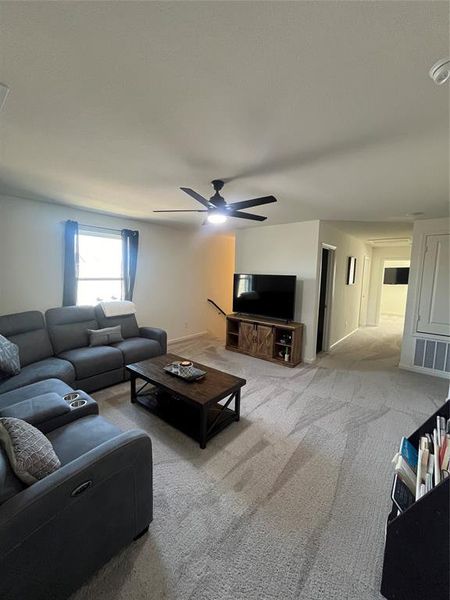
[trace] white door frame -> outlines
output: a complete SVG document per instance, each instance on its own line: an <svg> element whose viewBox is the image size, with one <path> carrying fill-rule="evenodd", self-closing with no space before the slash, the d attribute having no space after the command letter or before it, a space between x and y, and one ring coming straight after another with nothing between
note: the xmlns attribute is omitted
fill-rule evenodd
<svg viewBox="0 0 450 600"><path fill-rule="evenodd" d="M363 260L363 266L361 282L361 297L360 301L359 324L360 327L366 327L367 325L368 304L370 283L370 258L368 255L364 255Z"/></svg>
<svg viewBox="0 0 450 600"><path fill-rule="evenodd" d="M324 328L322 346L322 352L327 352L330 348L330 338L331 320L335 286L335 278L336 264L335 253L337 247L326 243L322 243L321 246L320 265L319 282L321 282L322 262L322 250L324 249L329 250L329 259L327 273L325 301ZM320 283L319 285L319 300L320 298ZM319 302L317 312L319 313Z"/></svg>

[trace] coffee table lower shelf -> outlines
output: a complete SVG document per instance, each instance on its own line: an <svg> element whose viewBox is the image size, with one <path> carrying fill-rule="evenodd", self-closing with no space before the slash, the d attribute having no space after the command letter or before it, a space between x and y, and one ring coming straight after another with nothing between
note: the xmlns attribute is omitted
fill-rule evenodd
<svg viewBox="0 0 450 600"><path fill-rule="evenodd" d="M239 420L240 390L231 394L226 400L224 405L217 403L203 407L191 406L183 400L153 386L146 391L141 391L135 395L134 401L159 418L199 442L201 449L205 448L208 441L231 423ZM234 400L234 410L228 407Z"/></svg>

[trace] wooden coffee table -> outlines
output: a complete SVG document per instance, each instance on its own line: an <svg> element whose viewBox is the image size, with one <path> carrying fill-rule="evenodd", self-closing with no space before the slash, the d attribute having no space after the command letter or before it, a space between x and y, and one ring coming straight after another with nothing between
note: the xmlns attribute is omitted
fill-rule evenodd
<svg viewBox="0 0 450 600"><path fill-rule="evenodd" d="M164 371L163 367L174 361L188 360L170 353L150 359L125 366L130 375L131 389L131 402L139 404L198 441L202 449L206 447L206 442L232 422L239 421L241 388L246 384L246 380L195 362L194 366L207 373L203 379L193 382L187 382ZM145 382L137 389L136 383L139 378ZM229 407L234 400L234 410Z"/></svg>

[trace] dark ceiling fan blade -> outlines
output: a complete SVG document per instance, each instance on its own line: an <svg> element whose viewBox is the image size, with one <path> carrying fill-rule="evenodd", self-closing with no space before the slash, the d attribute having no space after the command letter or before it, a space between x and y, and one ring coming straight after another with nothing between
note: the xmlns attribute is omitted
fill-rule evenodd
<svg viewBox="0 0 450 600"><path fill-rule="evenodd" d="M200 210L155 210L152 212L157 213L185 213L189 212L202 213L206 213L209 211L207 210L202 210L198 209Z"/></svg>
<svg viewBox="0 0 450 600"><path fill-rule="evenodd" d="M258 215L250 214L238 211L227 211L227 216L246 219L251 220L259 221L263 221L267 219L267 217Z"/></svg>
<svg viewBox="0 0 450 600"><path fill-rule="evenodd" d="M189 188L181 187L180 189L195 199L207 208L211 208L211 203L206 199L202 196L193 190Z"/></svg>
<svg viewBox="0 0 450 600"><path fill-rule="evenodd" d="M265 197L256 198L240 202L231 203L227 205L233 209L231 210L236 210L253 207L270 203L277 202L277 199L273 196L267 196Z"/></svg>

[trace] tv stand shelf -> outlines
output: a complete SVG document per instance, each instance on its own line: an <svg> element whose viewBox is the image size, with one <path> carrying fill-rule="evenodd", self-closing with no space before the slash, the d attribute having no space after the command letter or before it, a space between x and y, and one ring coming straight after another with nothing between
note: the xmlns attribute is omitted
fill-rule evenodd
<svg viewBox="0 0 450 600"><path fill-rule="evenodd" d="M234 313L227 316L226 339L226 349L259 358L290 367L294 367L302 361L302 346L303 324L291 321L281 321Z"/></svg>

